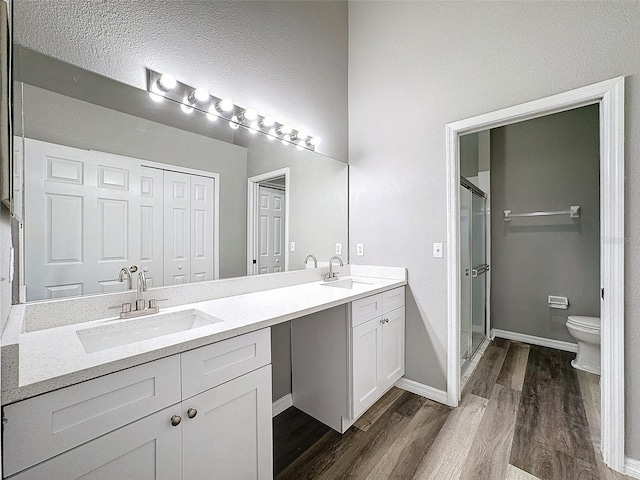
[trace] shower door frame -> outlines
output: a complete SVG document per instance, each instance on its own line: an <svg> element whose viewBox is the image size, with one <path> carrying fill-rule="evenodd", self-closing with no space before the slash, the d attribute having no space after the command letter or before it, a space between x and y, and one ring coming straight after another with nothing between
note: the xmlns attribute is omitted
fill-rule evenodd
<svg viewBox="0 0 640 480"><path fill-rule="evenodd" d="M600 104L600 229L601 339L601 449L605 463L616 471L624 472L625 465L624 351L624 77L618 77L589 86L470 118L446 125L447 228L447 241L450 246L447 261L448 323L447 374L447 404L457 407L460 397L460 291L459 186L460 176L459 153L459 136L474 133L589 105Z"/></svg>

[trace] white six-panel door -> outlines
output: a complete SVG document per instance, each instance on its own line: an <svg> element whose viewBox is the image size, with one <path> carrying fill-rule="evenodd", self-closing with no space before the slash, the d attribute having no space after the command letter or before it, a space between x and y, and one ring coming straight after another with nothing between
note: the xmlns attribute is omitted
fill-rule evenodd
<svg viewBox="0 0 640 480"><path fill-rule="evenodd" d="M259 219L258 230L258 273L262 274L267 273L272 273L284 271L284 263L285 247L284 243L285 213L285 195L283 191L268 187L260 186L258 198Z"/></svg>
<svg viewBox="0 0 640 480"><path fill-rule="evenodd" d="M140 165L127 158L72 148L29 139L25 139L25 251L25 273L27 288L27 300L44 299L123 290L127 287L117 281L119 269L137 259L140 218L140 200L139 189Z"/></svg>

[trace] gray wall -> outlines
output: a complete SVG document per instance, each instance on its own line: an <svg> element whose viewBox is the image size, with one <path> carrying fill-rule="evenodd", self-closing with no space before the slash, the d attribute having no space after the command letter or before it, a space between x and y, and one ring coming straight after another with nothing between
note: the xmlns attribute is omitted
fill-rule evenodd
<svg viewBox="0 0 640 480"><path fill-rule="evenodd" d="M363 241L365 256L357 259L361 263L408 266L407 339L406 377L443 390L446 386L447 310L447 281L446 260L431 257L432 242L446 242L447 213L446 204L445 124L626 74L626 221L625 268L626 454L640 460L640 377L635 366L640 364L640 294L640 223L635 212L640 211L640 104L640 2L447 2L431 1L409 2L382 1L378 2L349 2L349 89L350 247Z"/></svg>
<svg viewBox="0 0 640 480"><path fill-rule="evenodd" d="M152 161L195 169L220 173L220 277L225 278L246 275L246 198L247 150L242 147L150 121L25 84L22 106L24 131L25 137L85 149L92 149ZM22 133L20 126L16 125L15 135Z"/></svg>
<svg viewBox="0 0 640 480"><path fill-rule="evenodd" d="M599 154L599 111L598 104L491 130L491 163L492 185L491 197L492 261L491 321L494 328L556 340L574 342L565 325L568 315L600 316L600 275ZM569 216L526 218L514 218L509 222L504 221L501 214L506 208L516 212L567 210L570 205L580 205L581 217L572 221ZM570 306L567 311L547 307L548 295L567 296Z"/></svg>
<svg viewBox="0 0 640 480"><path fill-rule="evenodd" d="M460 175L466 178L475 177L478 175L479 169L479 156L478 133L474 133L461 136L459 140Z"/></svg>
<svg viewBox="0 0 640 480"><path fill-rule="evenodd" d="M275 2L271 1L133 0L80 1L74 0L44 1L14 0L14 41L30 48L140 88L146 88L145 66L161 72L169 72L190 85L207 87L215 96L232 98L236 104L274 115L280 122L287 122L321 136L323 140L318 151L346 162L348 149L347 110L347 3L342 1Z"/></svg>

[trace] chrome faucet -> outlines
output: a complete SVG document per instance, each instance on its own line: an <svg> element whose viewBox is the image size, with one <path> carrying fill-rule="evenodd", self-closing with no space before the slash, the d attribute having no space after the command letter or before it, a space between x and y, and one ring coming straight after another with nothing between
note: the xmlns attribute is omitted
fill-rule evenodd
<svg viewBox="0 0 640 480"><path fill-rule="evenodd" d="M336 260L339 262L340 266L344 265L342 260L337 256L333 256L329 261L329 270L324 279L326 282L338 280L337 272L333 272L333 261Z"/></svg>
<svg viewBox="0 0 640 480"><path fill-rule="evenodd" d="M128 268L124 267L120 270L119 274L118 279L119 282L123 282L125 278L126 275L127 278L127 282L128 288L126 289L131 290L132 288L132 277L131 272Z"/></svg>
<svg viewBox="0 0 640 480"><path fill-rule="evenodd" d="M304 263L306 268L307 261L310 259L312 259L314 262L314 268L317 268L317 259L314 255L310 254L305 258Z"/></svg>
<svg viewBox="0 0 640 480"><path fill-rule="evenodd" d="M144 269L140 269L134 265L128 268L122 268L119 274L118 281L123 282L126 275L128 281L129 289L131 289L132 283L132 273L138 273L137 277L136 294L135 308L132 310L132 303L125 302L120 306L108 308L121 308L120 317L124 319L154 314L159 312L158 299L150 299L147 304L144 298L144 294L147 290L147 281Z"/></svg>
<svg viewBox="0 0 640 480"><path fill-rule="evenodd" d="M137 285L136 306L136 310L143 310L147 308L144 298L144 292L147 291L146 277L142 268L138 273Z"/></svg>

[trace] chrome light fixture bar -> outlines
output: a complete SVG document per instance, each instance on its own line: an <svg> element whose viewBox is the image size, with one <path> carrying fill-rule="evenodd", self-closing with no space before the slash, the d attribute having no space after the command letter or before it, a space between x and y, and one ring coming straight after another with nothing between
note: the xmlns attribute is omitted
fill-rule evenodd
<svg viewBox="0 0 640 480"><path fill-rule="evenodd" d="M236 129L241 126L245 127L252 133L261 133L267 135L271 139L279 139L284 145L292 145L301 150L305 149L313 151L320 143L320 137L311 135L305 130L301 128L297 130L287 123L279 123L270 115L260 115L254 108L243 108L234 104L229 98L222 98L211 95L205 88L196 88L176 80L172 75L160 73L147 68L147 87L151 100L158 102L167 99L178 103L183 113L190 114L194 109L204 113L209 121L216 121L220 119L228 122L231 128Z"/></svg>

